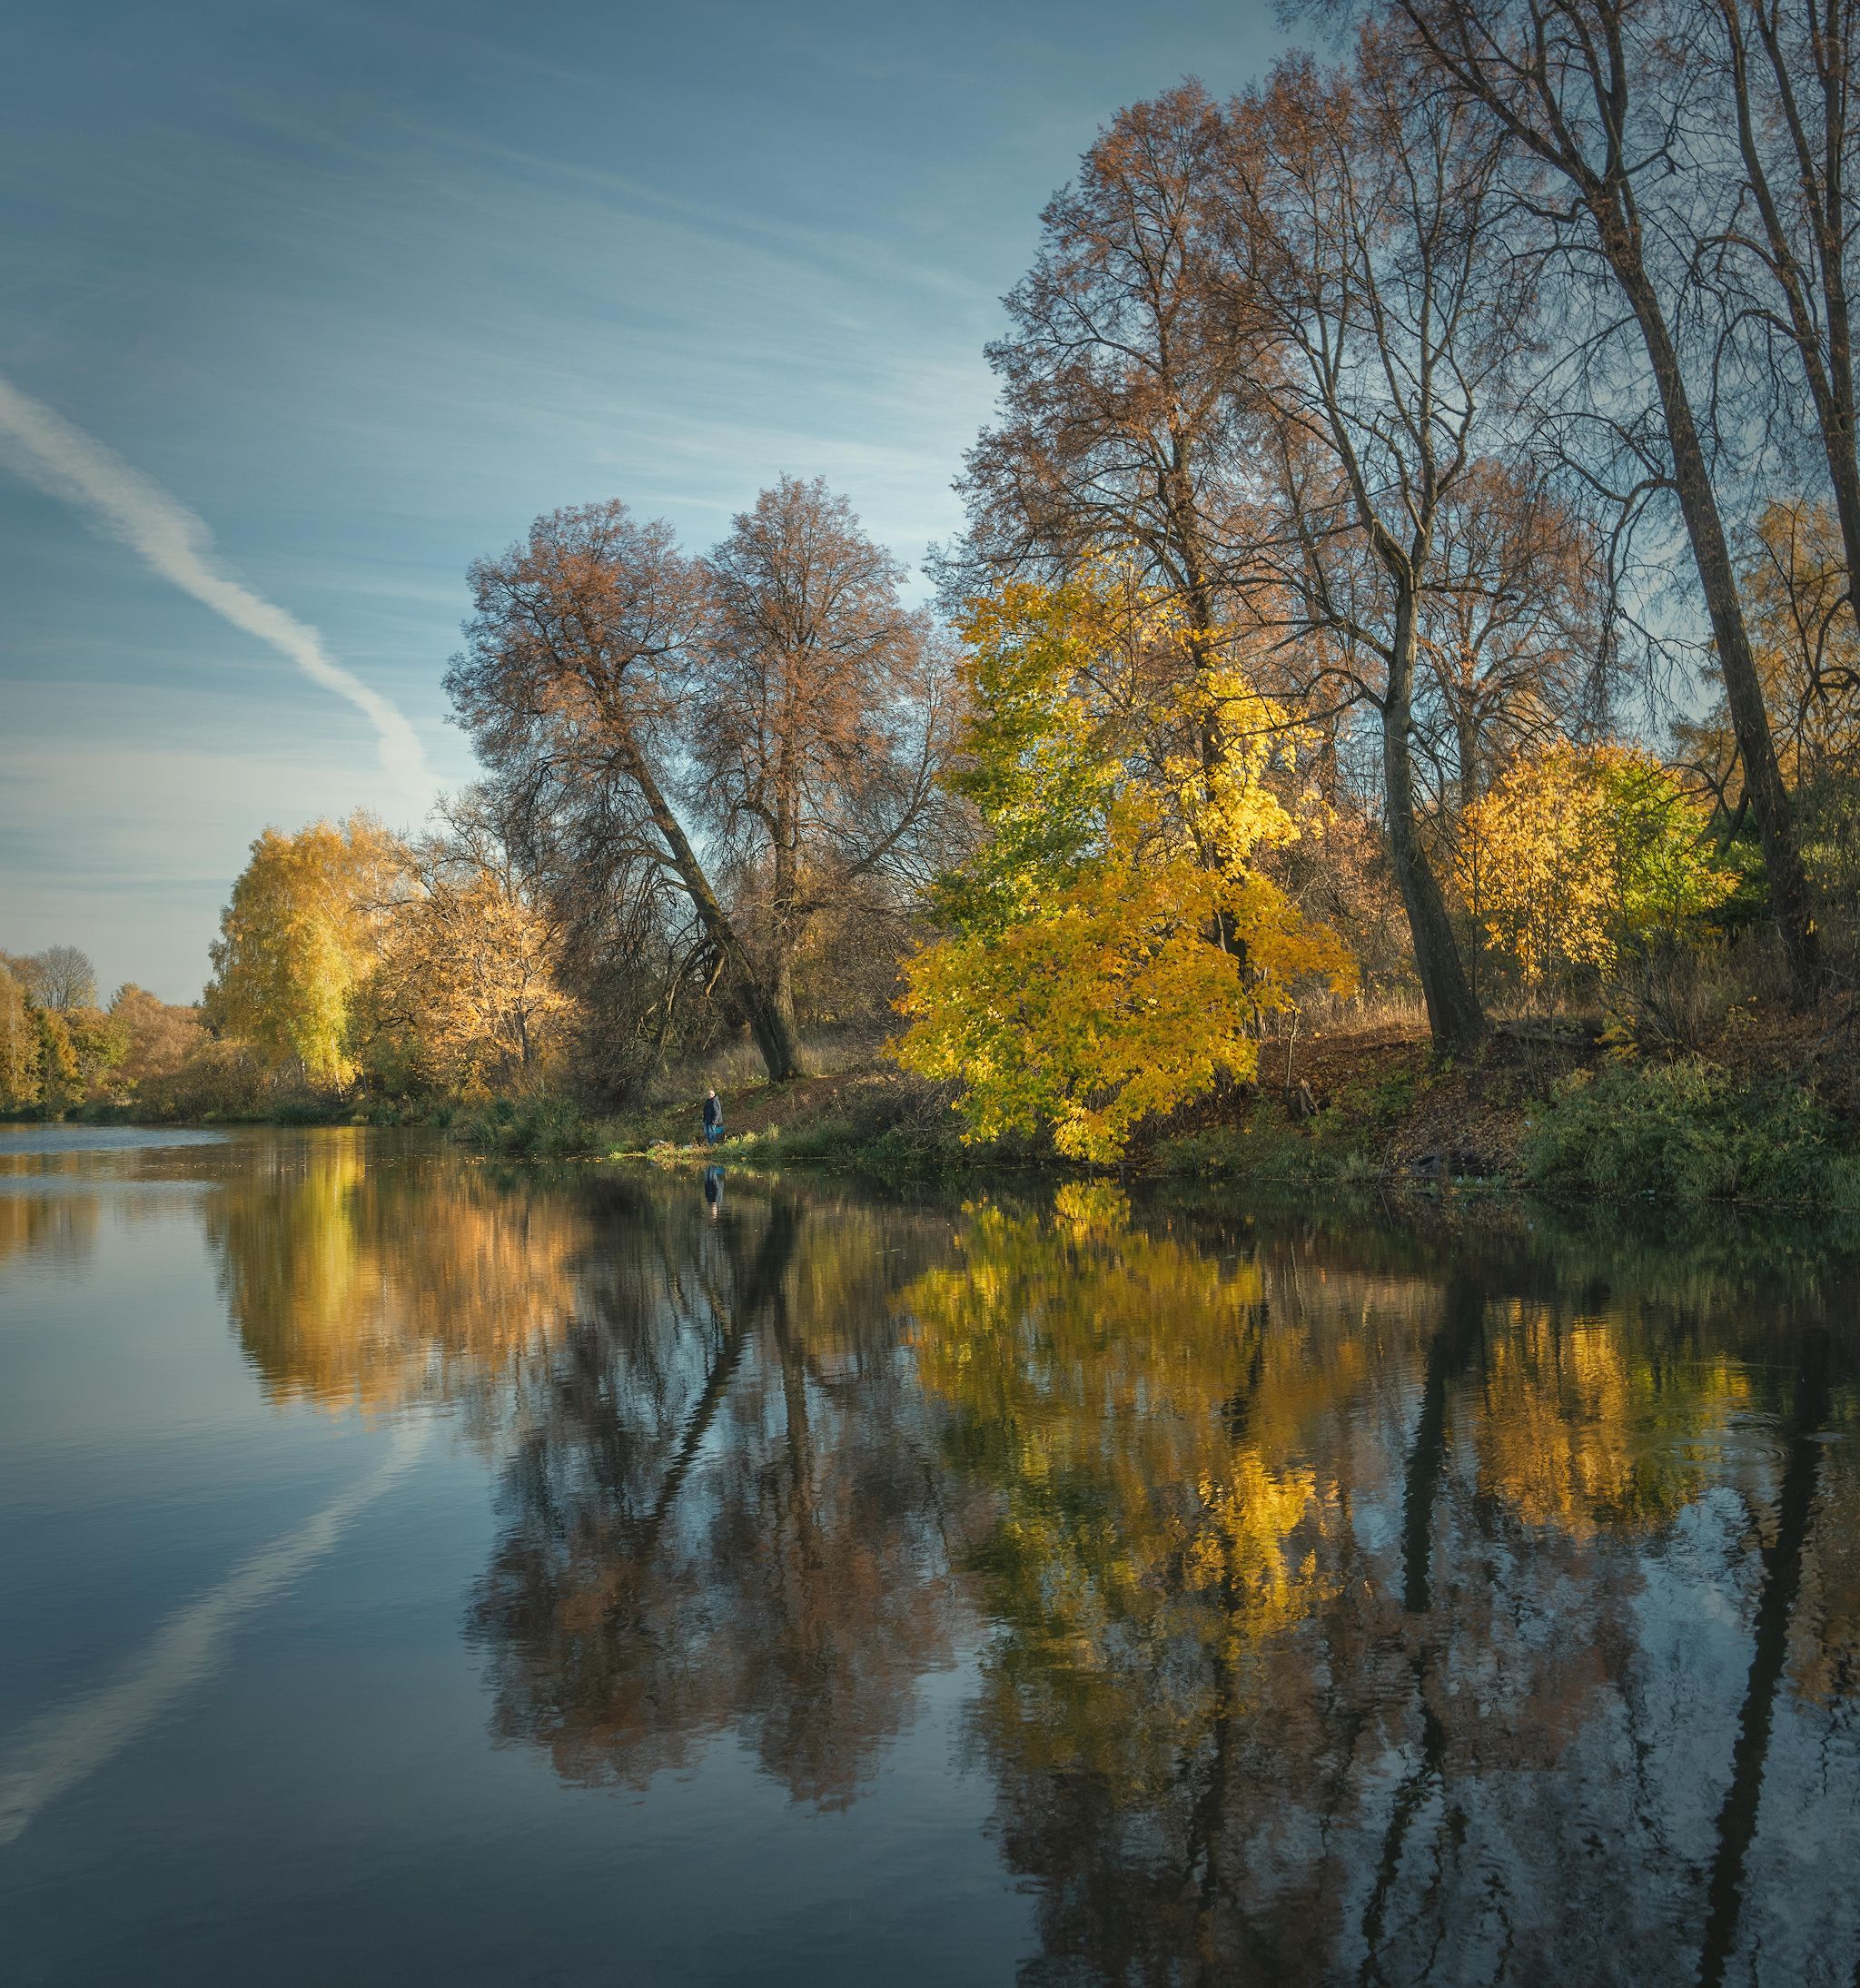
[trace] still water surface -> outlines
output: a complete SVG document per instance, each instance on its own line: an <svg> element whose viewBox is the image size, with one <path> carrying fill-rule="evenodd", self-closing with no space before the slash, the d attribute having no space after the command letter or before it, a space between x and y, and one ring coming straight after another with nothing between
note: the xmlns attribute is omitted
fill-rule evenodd
<svg viewBox="0 0 1860 1988"><path fill-rule="evenodd" d="M8 1982L1854 1983L1860 1947L1860 1417L1854 1279L1828 1241L1731 1229L1615 1241L1519 1218L1162 1207L1084 1186L919 1205L739 1176L506 1175L420 1140L344 1132L235 1134L0 1133L0 1973Z"/></svg>

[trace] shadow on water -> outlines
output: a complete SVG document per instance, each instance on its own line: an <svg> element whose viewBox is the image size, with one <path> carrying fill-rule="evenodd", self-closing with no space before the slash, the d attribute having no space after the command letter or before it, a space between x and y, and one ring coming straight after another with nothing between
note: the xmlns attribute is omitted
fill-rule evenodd
<svg viewBox="0 0 1860 1988"><path fill-rule="evenodd" d="M565 1783L643 1790L729 1738L806 1809L856 1804L915 1717L927 1674L967 1666L966 1756L944 1770L987 1775L1001 1858L1037 1898L1040 1951L1020 1963L1028 1983L1852 1981L1860 1941L1860 1475L1855 1238L1746 1219L1637 1221L1510 1206L1138 1202L1102 1184L939 1205L876 1201L749 1176L498 1172L423 1146L323 1134L192 1161L232 1330L272 1396L375 1414L443 1403L497 1473L498 1538L465 1610L499 1742L541 1751ZM0 1250L81 1250L87 1217L14 1219L0 1198Z"/></svg>

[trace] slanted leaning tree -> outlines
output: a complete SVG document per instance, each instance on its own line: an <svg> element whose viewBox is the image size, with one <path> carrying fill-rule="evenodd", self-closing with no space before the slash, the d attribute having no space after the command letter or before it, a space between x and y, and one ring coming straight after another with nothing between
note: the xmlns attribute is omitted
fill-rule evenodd
<svg viewBox="0 0 1860 1988"><path fill-rule="evenodd" d="M505 819L544 824L547 838L596 852L610 875L639 863L668 872L688 898L774 1081L799 1075L804 1063L793 1004L793 954L811 918L847 882L913 860L915 839L940 803L935 779L946 737L945 678L927 623L897 604L898 570L823 484L786 481L762 497L709 562L686 558L664 522L638 523L618 501L560 510L538 519L526 540L470 571L476 611L445 682Z"/></svg>

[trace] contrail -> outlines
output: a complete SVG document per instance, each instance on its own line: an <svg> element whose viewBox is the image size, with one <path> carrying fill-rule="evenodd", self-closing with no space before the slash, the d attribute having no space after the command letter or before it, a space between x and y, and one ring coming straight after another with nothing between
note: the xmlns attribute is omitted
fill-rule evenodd
<svg viewBox="0 0 1860 1988"><path fill-rule="evenodd" d="M377 1469L295 1530L250 1558L213 1591L171 1616L119 1679L29 1725L0 1768L0 1846L18 1839L42 1807L92 1774L140 1736L182 1693L211 1674L223 1657L222 1645L236 1623L329 1551L353 1519L413 1463L429 1439L429 1428L417 1425L399 1430Z"/></svg>
<svg viewBox="0 0 1860 1988"><path fill-rule="evenodd" d="M330 657L317 630L217 569L212 556L212 532L203 520L105 447L0 376L0 442L12 444L6 452L27 480L83 512L96 525L130 546L153 570L239 628L277 649L314 682L350 702L367 717L379 734L381 765L391 776L410 785L425 786L430 780L419 739L401 709Z"/></svg>

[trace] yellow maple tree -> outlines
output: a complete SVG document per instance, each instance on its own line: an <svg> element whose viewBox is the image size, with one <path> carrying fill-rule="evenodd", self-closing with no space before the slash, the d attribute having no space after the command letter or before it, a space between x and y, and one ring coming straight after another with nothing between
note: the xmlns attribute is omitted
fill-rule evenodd
<svg viewBox="0 0 1860 1988"><path fill-rule="evenodd" d="M968 1136L988 1138L1048 1123L1060 1152L1093 1162L1116 1160L1140 1122L1207 1091L1220 1075L1252 1075L1261 1016L1291 1004L1301 981L1350 986L1354 970L1343 945L1250 865L1254 852L1294 840L1299 826L1270 776L1298 744L1283 713L1232 665L1188 667L1211 646L1162 604L1103 577L1055 588L1017 583L973 606L967 623L965 762L955 783L977 808L988 835L965 871L942 887L948 934L910 962L900 1060L922 1075L961 1082Z"/></svg>
<svg viewBox="0 0 1860 1988"><path fill-rule="evenodd" d="M1584 747L1562 739L1543 750L1519 757L1489 791L1464 811L1457 864L1461 894L1492 941L1513 954L1526 987L1536 993L1573 973L1607 971L1631 944L1662 934L1677 935L1725 900L1736 881L1714 858L1706 813L1654 756L1641 748L1613 745Z"/></svg>

